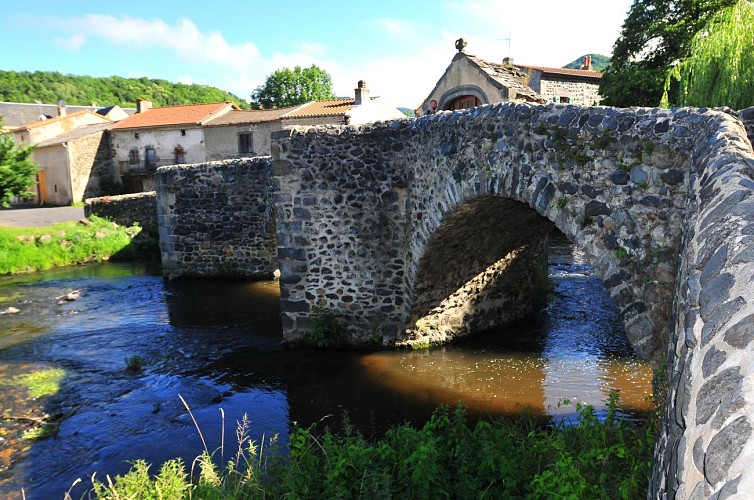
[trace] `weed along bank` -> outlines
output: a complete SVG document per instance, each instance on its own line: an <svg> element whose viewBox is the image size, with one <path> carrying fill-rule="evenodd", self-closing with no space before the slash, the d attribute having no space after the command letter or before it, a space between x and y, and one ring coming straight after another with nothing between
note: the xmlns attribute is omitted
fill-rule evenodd
<svg viewBox="0 0 754 500"><path fill-rule="evenodd" d="M754 224L754 156L746 130L754 125L754 108L735 113L708 109L631 109L506 103L434 114L414 120L355 126L292 127L272 134L272 157L169 167L156 171L156 203L164 271L171 276L265 276L279 268L283 340L292 344L305 339L315 328L315 315L326 309L344 324L343 342L355 345L432 345L517 321L537 306L549 229L554 226L585 251L616 307L633 350L666 372L669 389L655 460L650 496L675 495L680 498L754 490L754 441L751 437L754 397L746 390L753 372L751 350L754 259L751 249Z"/></svg>

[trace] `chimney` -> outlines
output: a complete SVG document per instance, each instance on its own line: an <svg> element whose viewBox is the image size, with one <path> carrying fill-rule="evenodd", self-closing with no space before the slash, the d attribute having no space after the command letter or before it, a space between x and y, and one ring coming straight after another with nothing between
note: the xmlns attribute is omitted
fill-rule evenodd
<svg viewBox="0 0 754 500"><path fill-rule="evenodd" d="M152 101L147 99L137 98L136 103L136 113L142 113L149 109L151 109L153 105Z"/></svg>
<svg viewBox="0 0 754 500"><path fill-rule="evenodd" d="M514 61L515 60L511 57L504 57L503 60L503 64L508 65L513 65Z"/></svg>
<svg viewBox="0 0 754 500"><path fill-rule="evenodd" d="M57 111L59 117L66 116L67 112L67 107L66 102L62 99L58 100Z"/></svg>
<svg viewBox="0 0 754 500"><path fill-rule="evenodd" d="M580 69L588 71L592 71L592 59L591 55L586 55L584 58L584 62L582 68Z"/></svg>
<svg viewBox="0 0 754 500"><path fill-rule="evenodd" d="M357 85L357 87L355 90L355 105L360 105L366 102L369 102L370 97L369 96L369 91L366 86L366 83L362 80L360 80Z"/></svg>

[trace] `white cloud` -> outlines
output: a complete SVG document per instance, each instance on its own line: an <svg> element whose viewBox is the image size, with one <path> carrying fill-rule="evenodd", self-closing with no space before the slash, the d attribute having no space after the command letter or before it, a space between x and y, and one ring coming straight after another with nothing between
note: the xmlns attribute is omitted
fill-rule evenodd
<svg viewBox="0 0 754 500"><path fill-rule="evenodd" d="M371 21L371 24L382 30L386 31L390 36L399 37L404 37L411 34L414 30L414 26L412 23L399 19L383 17L385 18L378 18Z"/></svg>
<svg viewBox="0 0 754 500"><path fill-rule="evenodd" d="M173 26L161 20L149 20L125 16L119 17L97 14L91 14L82 17L69 19L66 23L77 31L76 36L98 37L112 43L131 47L167 49L182 59L192 61L201 61L219 64L246 67L253 64L259 57L259 51L254 43L229 44L220 32L202 33L191 19L185 18L178 19Z"/></svg>
<svg viewBox="0 0 754 500"><path fill-rule="evenodd" d="M459 19L459 25L474 26L473 31L464 37L476 37L479 48L469 42L469 51L477 55L495 60L506 56L508 43L505 39L511 33L511 55L522 63L553 66L560 66L579 56L589 53L611 54L613 44L620 34L620 29L632 0L572 0L566 3L559 0L540 0L533 11L531 3L514 0L460 0L447 2L446 7L451 15Z"/></svg>
<svg viewBox="0 0 754 500"><path fill-rule="evenodd" d="M58 46L68 51L74 52L80 50L82 46L86 43L87 39L83 34L78 33L64 39L58 38L54 39L53 43Z"/></svg>

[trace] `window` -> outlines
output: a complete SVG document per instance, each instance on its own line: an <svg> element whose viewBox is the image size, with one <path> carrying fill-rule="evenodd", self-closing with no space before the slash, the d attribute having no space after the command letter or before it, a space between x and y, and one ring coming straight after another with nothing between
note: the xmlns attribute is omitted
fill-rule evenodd
<svg viewBox="0 0 754 500"><path fill-rule="evenodd" d="M140 136L138 132L134 134L135 139L139 139Z"/></svg>
<svg viewBox="0 0 754 500"><path fill-rule="evenodd" d="M451 110L459 110L477 106L481 104L479 100L476 96L471 95L465 95L457 98L452 101L447 105L446 109Z"/></svg>
<svg viewBox="0 0 754 500"><path fill-rule="evenodd" d="M145 150L145 167L149 169L155 169L157 161L156 156L156 150L152 147L147 147Z"/></svg>
<svg viewBox="0 0 754 500"><path fill-rule="evenodd" d="M138 164L139 162L139 153L138 149L134 148L129 151L129 164Z"/></svg>
<svg viewBox="0 0 754 500"><path fill-rule="evenodd" d="M177 146L174 151L175 155L175 163L178 164L182 164L186 162L185 157L185 151L183 147L179 146Z"/></svg>
<svg viewBox="0 0 754 500"><path fill-rule="evenodd" d="M239 153L253 153L253 139L252 141L253 134L250 132L244 132L239 134L239 142L238 140L239 148Z"/></svg>
<svg viewBox="0 0 754 500"><path fill-rule="evenodd" d="M181 129L181 135L184 136L186 135L186 131L185 129Z"/></svg>
<svg viewBox="0 0 754 500"><path fill-rule="evenodd" d="M570 98L566 96L561 96L560 99L560 103L570 103Z"/></svg>

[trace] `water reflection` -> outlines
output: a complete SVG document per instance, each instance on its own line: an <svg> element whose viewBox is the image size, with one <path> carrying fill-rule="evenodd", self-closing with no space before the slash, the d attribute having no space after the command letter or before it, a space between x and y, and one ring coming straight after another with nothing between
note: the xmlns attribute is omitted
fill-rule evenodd
<svg viewBox="0 0 754 500"><path fill-rule="evenodd" d="M0 457L0 496L14 494L24 485L28 498L61 496L76 477L122 473L130 467L126 461L141 457L155 464L180 455L189 463L203 448L192 421L177 395L182 395L191 406L211 451L220 446L223 409L226 436L232 436L235 423L247 412L252 422L252 438L258 440L278 432L284 444L292 421L307 426L317 422L337 428L344 412L365 435L380 434L390 425L407 421L422 423L439 403L464 402L473 417L505 415L527 405L539 413L568 414L574 408L557 406L564 397L600 406L611 388L618 388L630 413L649 408L644 399L650 389L651 369L633 357L612 304L586 261L569 246L555 247L551 268L553 295L546 310L535 320L449 346L422 351L372 352L285 349L280 342L279 290L275 282L181 280L170 283L140 267L123 264L99 265L0 279L2 306L22 309L20 315L0 316L0 386L5 413L16 415L62 415L57 437L31 444L21 440L17 421L0 421L2 446L12 451ZM34 400L10 381L39 366L64 369L66 374L57 395ZM125 371L125 357L134 355L144 358L144 371L135 373ZM58 297L76 289L81 298L60 304Z"/></svg>

